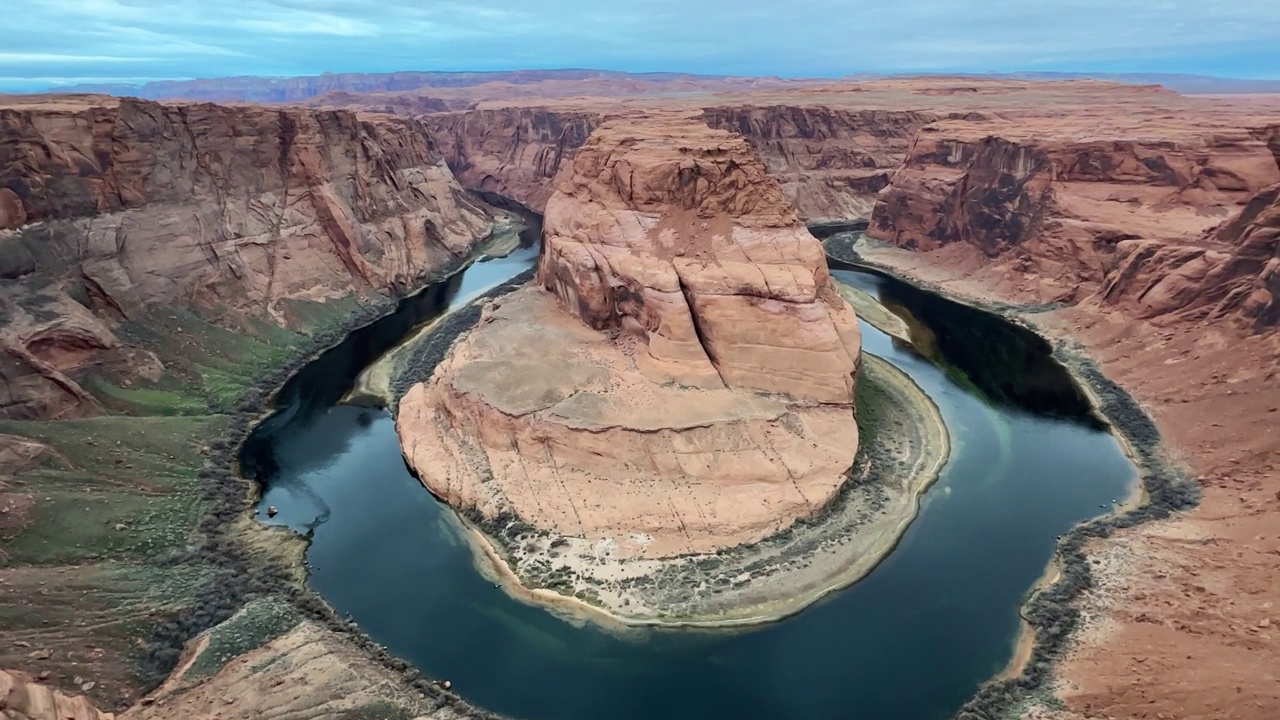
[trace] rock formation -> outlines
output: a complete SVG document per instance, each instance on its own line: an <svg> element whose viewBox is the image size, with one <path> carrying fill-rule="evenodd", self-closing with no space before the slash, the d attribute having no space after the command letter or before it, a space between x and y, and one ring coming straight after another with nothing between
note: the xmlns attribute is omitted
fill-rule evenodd
<svg viewBox="0 0 1280 720"><path fill-rule="evenodd" d="M39 683L36 678L20 672L10 672L0 669L0 716L9 720L114 720L114 713L97 711L84 697L66 695Z"/></svg>
<svg viewBox="0 0 1280 720"><path fill-rule="evenodd" d="M160 104L126 99L49 97L5 101L0 111L0 295L0 417L46 417L75 412L91 399L76 378L107 362L153 380L162 370L156 357L120 338L120 323L143 322L154 309L191 308L227 327L242 327L250 318L298 328L297 303L402 292L417 287L430 272L461 256L490 229L487 216L463 192L432 145L426 128L418 122L335 111Z"/></svg>
<svg viewBox="0 0 1280 720"><path fill-rule="evenodd" d="M1239 316L1259 330L1280 325L1280 183L1259 190L1234 217L1212 230L1197 244L1182 245L1142 239L1125 240L1116 247L1116 263L1100 295L1106 305L1126 305L1136 318L1217 319ZM1270 129L1270 147L1280 170L1280 126Z"/></svg>
<svg viewBox="0 0 1280 720"><path fill-rule="evenodd" d="M632 117L601 125L560 174L547 208L537 284L490 305L476 330L459 342L428 383L415 385L400 402L397 426L407 458L430 490L453 505L492 519L509 514L557 535L584 538L616 557L661 557L714 550L764 538L822 507L838 491L858 446L852 410L854 378L861 354L855 315L831 285L823 253L743 139L678 114Z"/></svg>
<svg viewBox="0 0 1280 720"><path fill-rule="evenodd" d="M563 165L567 164L599 123L600 117L597 113L535 108L500 108L434 116L423 119L431 128L449 166L462 184L469 188L496 193L519 202L541 213L553 191L553 180Z"/></svg>
<svg viewBox="0 0 1280 720"><path fill-rule="evenodd" d="M1176 137L1144 138L1132 130L1102 139L1067 128L1048 133L1045 121L1023 120L1016 124L943 120L925 127L874 208L869 235L909 249L927 252L955 244L971 246L991 263L1007 263L1023 277L1043 278L1042 300L1083 301L1099 289L1105 302L1133 302L1135 316L1151 317L1195 306L1199 315L1221 317L1239 310L1251 318L1266 314L1235 279L1261 270L1272 247L1245 230L1266 203L1266 187L1280 180L1280 171L1264 144L1249 129L1189 128ZM1246 204L1239 228L1214 231L1226 213ZM1240 246L1243 234L1253 239Z"/></svg>
<svg viewBox="0 0 1280 720"><path fill-rule="evenodd" d="M892 175L901 164L919 128L938 119L936 113L913 111L857 110L821 106L777 105L760 107L748 105L706 108L702 117L710 126L735 131L749 140L806 223L869 217L878 192L888 185Z"/></svg>

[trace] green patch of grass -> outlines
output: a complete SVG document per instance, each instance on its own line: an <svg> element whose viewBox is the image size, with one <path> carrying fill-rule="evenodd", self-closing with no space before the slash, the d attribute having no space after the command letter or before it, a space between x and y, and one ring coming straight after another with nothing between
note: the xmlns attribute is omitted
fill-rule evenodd
<svg viewBox="0 0 1280 720"><path fill-rule="evenodd" d="M409 720L416 715L406 708L384 701L380 701L372 704L355 709L346 711L342 716L342 720Z"/></svg>
<svg viewBox="0 0 1280 720"><path fill-rule="evenodd" d="M260 598L249 603L232 617L209 631L209 642L206 648L193 662L187 674L191 679L213 675L228 663L243 654L258 648L290 631L301 622L302 617L293 607L280 600L272 598Z"/></svg>
<svg viewBox="0 0 1280 720"><path fill-rule="evenodd" d="M234 406L254 380L254 375L215 367L197 366L202 377L203 388L211 408L228 410Z"/></svg>
<svg viewBox="0 0 1280 720"><path fill-rule="evenodd" d="M117 386L101 377L91 379L90 387L94 394L107 406L133 414L158 415L166 416L179 415L197 415L207 413L210 405L204 398L190 395L180 390L173 390L150 387L126 388Z"/></svg>
<svg viewBox="0 0 1280 720"><path fill-rule="evenodd" d="M284 300L280 304L292 325L303 329L307 334L314 335L334 327L336 322L349 317L361 309L362 304L359 298L352 295L341 298L333 299L322 302L303 299L294 299Z"/></svg>
<svg viewBox="0 0 1280 720"><path fill-rule="evenodd" d="M10 563L76 563L97 558L150 558L176 547L184 547L205 509L201 501L196 474L201 463L203 439L220 432L227 421L226 417L150 418L100 417L81 420L53 421L0 421L0 432L25 437L50 446L37 464L18 474L11 483L14 491L32 494L35 500L31 521L13 537L5 538L4 548Z"/></svg>

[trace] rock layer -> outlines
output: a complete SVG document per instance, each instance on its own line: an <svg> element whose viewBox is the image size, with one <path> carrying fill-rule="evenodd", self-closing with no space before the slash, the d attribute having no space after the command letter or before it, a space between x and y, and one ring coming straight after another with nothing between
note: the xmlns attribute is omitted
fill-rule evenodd
<svg viewBox="0 0 1280 720"><path fill-rule="evenodd" d="M887 186L920 128L940 118L937 113L920 111L868 110L843 109L817 105L757 105L712 107L704 110L703 119L709 126L734 131L747 138L807 223L870 217L877 193Z"/></svg>
<svg viewBox="0 0 1280 720"><path fill-rule="evenodd" d="M1070 130L1049 133L1031 121L1010 124L940 121L925 127L874 208L869 235L911 250L930 251L954 244L970 246L993 264L1002 264L1018 273L1018 281L1038 280L1040 300L1125 304L1134 317L1151 318L1173 313L1182 319L1241 317L1251 323L1274 324L1266 264L1274 254L1274 239L1268 237L1266 205L1275 200L1268 187L1280 180L1280 172L1264 141L1248 128L1187 128L1175 139L1143 137L1130 129L1104 139ZM1241 208L1238 218L1223 225L1225 216Z"/></svg>
<svg viewBox="0 0 1280 720"><path fill-rule="evenodd" d="M488 217L457 185L421 123L345 112L165 104L104 98L33 98L0 106L0 318L0 374L0 416L43 417L76 412L90 400L75 379L107 362L145 377L158 373L157 358L119 338L120 324L144 319L153 309L191 308L227 327L242 327L252 318L296 328L304 321L292 313L295 300L322 302L349 296L392 294L414 288L434 269L465 254L489 229Z"/></svg>
<svg viewBox="0 0 1280 720"><path fill-rule="evenodd" d="M1103 304L1128 306L1132 315L1139 318L1202 319L1244 318L1257 332L1280 325L1280 183L1262 189L1249 200L1237 215L1208 233L1201 243L1194 245L1177 245L1148 240L1122 241L1117 247L1116 265L1100 295ZM1280 129L1275 129L1269 143L1280 173Z"/></svg>
<svg viewBox="0 0 1280 720"><path fill-rule="evenodd" d="M553 191L553 181L562 166L567 164L599 123L600 117L598 113L532 107L485 109L427 117L423 120L430 126L451 169L466 187L496 193L519 202L541 213Z"/></svg>
<svg viewBox="0 0 1280 720"><path fill-rule="evenodd" d="M66 695L39 682L25 673L0 670L0 716L9 720L114 720L116 716L112 713L98 711L83 697Z"/></svg>
<svg viewBox="0 0 1280 720"><path fill-rule="evenodd" d="M601 126L562 172L547 207L537 285L495 303L427 383L414 386L400 402L397 426L407 458L430 490L450 503L491 520L509 514L555 534L585 538L609 555L653 558L714 550L764 538L824 506L839 488L858 448L853 412L853 380L861 357L856 317L830 283L823 253L743 139L677 115L635 117Z"/></svg>

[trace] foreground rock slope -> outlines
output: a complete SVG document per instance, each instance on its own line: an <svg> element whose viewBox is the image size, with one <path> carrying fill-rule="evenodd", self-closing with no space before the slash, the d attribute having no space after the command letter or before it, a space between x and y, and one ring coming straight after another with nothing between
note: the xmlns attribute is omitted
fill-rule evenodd
<svg viewBox="0 0 1280 720"><path fill-rule="evenodd" d="M821 508L840 488L858 447L852 392L861 354L855 315L831 285L823 253L741 137L710 128L681 114L658 114L602 124L559 175L547 208L537 283L490 305L481 321L427 382L413 387L400 403L397 425L405 454L431 492L488 522L511 515L540 529L584 543L602 556L652 558L708 552L758 540Z"/></svg>

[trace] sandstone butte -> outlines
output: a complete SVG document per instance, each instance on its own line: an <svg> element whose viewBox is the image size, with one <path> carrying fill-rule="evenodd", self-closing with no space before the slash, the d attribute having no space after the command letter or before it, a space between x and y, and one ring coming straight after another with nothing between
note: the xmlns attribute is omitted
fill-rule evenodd
<svg viewBox="0 0 1280 720"><path fill-rule="evenodd" d="M1028 710L1024 717L1075 720L1096 717L1273 720L1280 705L1274 668L1280 667L1280 535L1280 434L1280 334L1277 329L1280 165L1275 139L1280 122L1280 96L1182 96L1162 88L1091 81L1045 82L976 78L918 78L868 82L731 84L720 87L676 83L667 93L645 80L601 81L512 79L468 88L426 88L400 98L392 85L337 84L332 103L413 113L439 105L468 109L411 119L408 126L350 113L307 115L302 124L328 122L377 129L379 141L366 143L364 130L328 135L327 143L359 161L338 185L366 183L396 198L381 168L438 167L431 158L389 149L390 165L369 163L366 148L388 148L389 127L420 127L465 187L494 191L551 214L559 178L597 128L614 117L680 106L710 125L743 134L804 221L863 219L884 247L868 249L864 257L960 297L1026 304L1042 311L1021 316L1051 337L1074 341L1153 416L1170 453L1198 477L1204 497L1192 511L1117 533L1088 547L1094 586L1080 604L1083 622L1054 673L1060 706ZM14 165L11 137L23 138L51 118L83 135L87 118L113 114L119 100L49 99L5 115L3 186L13 190L51 174L43 161ZM225 717L224 695L270 695L270 688L238 662L203 685L177 691L190 717ZM224 177L223 189L259 172L270 174L273 141L235 141L244 134L224 133L206 148L225 168L257 157L254 173ZM71 159L145 155L152 144L180 146L175 133L134 134L120 122L121 150L54 154ZM20 404L26 414L92 413L52 382ZM297 110L123 104L261 123ZM45 277L78 278L78 250L66 261L37 254ZM0 267L32 266L11 241L21 227L0 238ZM79 169L41 193L54 198L79 198ZM109 192L74 218L122 212L123 199ZM576 333L594 332L555 301L548 309ZM134 213L177 200L152 191L129 206ZM197 168L195 153L156 159L161 167ZM5 665L27 667L34 662L0 644ZM217 204L217 192L183 190L177 196ZM6 294L28 275L8 270L0 276ZM21 206L30 223L49 223L25 197ZM143 354L111 364L146 368ZM162 718L165 708L155 704L133 711ZM62 360L60 373L74 380L79 366ZM6 196L1 213L13 219L17 204ZM239 152L218 155L218 148L235 142ZM87 175L110 187L107 171ZM90 628L74 636L102 639Z"/></svg>
<svg viewBox="0 0 1280 720"><path fill-rule="evenodd" d="M623 558L703 553L761 539L820 509L840 488L858 447L852 392L860 355L860 337L855 315L830 283L824 254L742 138L678 114L637 117L601 125L561 172L546 207L543 249L534 286L495 302L427 382L415 385L401 400L396 426L407 458L430 491L456 507L475 509L490 520L506 512L557 535L585 538Z"/></svg>

